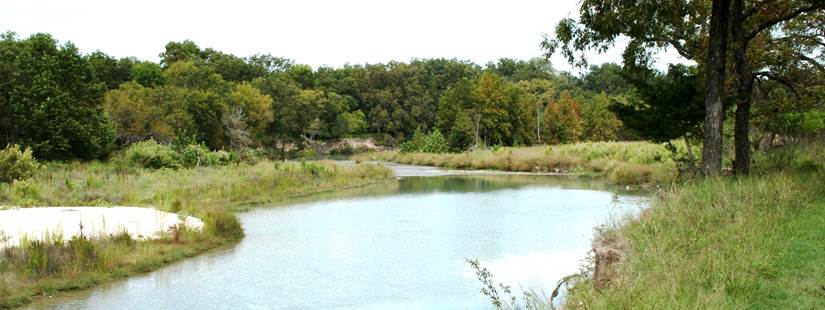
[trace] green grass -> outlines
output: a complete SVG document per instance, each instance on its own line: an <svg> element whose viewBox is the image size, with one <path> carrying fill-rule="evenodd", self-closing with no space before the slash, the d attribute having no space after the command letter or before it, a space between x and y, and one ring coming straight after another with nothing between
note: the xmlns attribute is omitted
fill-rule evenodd
<svg viewBox="0 0 825 310"><path fill-rule="evenodd" d="M482 150L460 153L444 154L422 153L403 153L395 151L361 154L353 157L357 160L383 160L405 164L435 166L456 169L486 169L508 171L577 173L607 178L611 182L617 184L636 184L667 183L675 180L678 173L676 164L671 158L671 154L663 145L646 142L588 142L562 145L525 147L506 147L495 150Z"/></svg>
<svg viewBox="0 0 825 310"><path fill-rule="evenodd" d="M823 147L782 150L756 156L756 175L751 177L699 180L660 193L653 206L636 219L608 232L611 236L623 238L628 247L625 260L611 286L599 293L594 290L589 280L579 282L572 291L567 302L568 308L607 309L825 309L825 189L823 165ZM788 151L794 155L777 155Z"/></svg>
<svg viewBox="0 0 825 310"><path fill-rule="evenodd" d="M330 162L284 162L263 161L255 163L185 169L142 169L124 168L116 164L99 162L83 163L48 163L31 180L0 184L0 205L45 206L110 206L121 205L155 207L162 210L195 216L204 219L205 227L203 231L183 230L166 234L161 239L136 242L122 242L124 238L95 238L79 240L73 243L60 242L55 238L42 242L30 241L0 253L0 308L24 305L37 298L63 291L87 288L104 282L155 269L174 261L193 256L216 247L233 244L242 238L243 231L234 212L247 210L255 204L291 201L322 193L383 183L394 179L390 170L383 166L362 164L340 166Z"/></svg>

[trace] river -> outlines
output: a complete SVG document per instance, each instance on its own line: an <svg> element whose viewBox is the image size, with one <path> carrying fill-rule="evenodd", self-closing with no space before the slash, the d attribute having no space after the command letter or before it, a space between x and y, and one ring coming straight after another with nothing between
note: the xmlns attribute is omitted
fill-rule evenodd
<svg viewBox="0 0 825 310"><path fill-rule="evenodd" d="M35 309L408 309L490 309L490 302L479 292L481 285L465 259L477 259L492 272L495 281L510 285L517 291L522 288L549 294L559 279L578 270L589 249L595 227L612 219L635 214L646 205L647 199L642 195L606 186L597 182L584 182L565 177L510 175L481 175L463 176L450 175L431 177L405 177L395 184L353 194L332 195L320 201L257 208L240 215L247 236L234 247L216 250L148 273L83 291L40 301L29 307Z"/></svg>

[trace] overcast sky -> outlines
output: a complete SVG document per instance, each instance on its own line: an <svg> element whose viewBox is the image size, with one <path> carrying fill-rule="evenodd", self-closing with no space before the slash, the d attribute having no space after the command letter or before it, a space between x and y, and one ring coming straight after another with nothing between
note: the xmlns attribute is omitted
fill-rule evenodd
<svg viewBox="0 0 825 310"><path fill-rule="evenodd" d="M413 58L430 58L441 57L468 60L481 64L504 57L526 59L541 56L542 33L552 33L555 24L564 17L577 17L578 0L509 0L505 1L391 0L346 0L254 1L249 0L213 1L144 0L140 1L90 0L5 0L0 3L0 31L13 31L24 37L37 32L48 32L62 42L73 41L84 53L99 50L117 57L135 56L140 59L156 61L165 44L171 41L194 40L201 48L209 47L240 56L265 53L288 58L316 67L323 65L338 67L346 63L375 63L393 60L408 61ZM619 47L606 54L590 56L590 63L621 62ZM661 53L657 67L664 68L667 63L681 61L674 52ZM557 56L551 59L555 68L561 70L572 69L563 58Z"/></svg>

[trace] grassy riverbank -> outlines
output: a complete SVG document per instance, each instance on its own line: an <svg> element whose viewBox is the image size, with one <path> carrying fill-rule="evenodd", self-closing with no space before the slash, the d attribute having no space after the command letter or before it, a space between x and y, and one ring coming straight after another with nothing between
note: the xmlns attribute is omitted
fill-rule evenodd
<svg viewBox="0 0 825 310"><path fill-rule="evenodd" d="M664 145L645 142L589 142L561 145L526 147L505 147L489 150L480 150L461 153L446 153L442 154L426 153L403 153L394 151L360 154L355 156L355 160L382 160L405 164L433 166L455 169L484 169L527 172L561 172L578 173L607 178L611 182L617 184L635 184L668 183L676 178L677 168L671 154Z"/></svg>
<svg viewBox="0 0 825 310"><path fill-rule="evenodd" d="M137 273L150 271L174 261L193 256L213 248L234 243L242 238L243 231L233 212L246 210L251 204L287 201L330 191L356 187L392 180L392 173L388 168L372 165L339 166L329 162L283 162L262 161L255 163L242 163L223 166L186 169L162 169L124 168L113 163L48 163L29 181L16 181L12 185L0 184L0 205L41 206L107 206L122 205L155 207L159 209L204 218L206 225L204 231L195 231L184 228L170 232L158 240L136 241L125 235L78 239L67 242L53 240L24 242L20 247L7 249L0 253L0 308L23 305L37 298L63 291L86 288L108 281Z"/></svg>
<svg viewBox="0 0 825 310"><path fill-rule="evenodd" d="M609 287L599 292L594 289L590 280L579 282L570 294L567 305L571 309L739 309L743 308L776 309L825 309L825 192L825 147L815 146L799 150L785 149L755 156L757 174L751 177L698 180L661 193L652 207L637 218L618 228L605 232L603 238L617 240L626 247L625 259Z"/></svg>

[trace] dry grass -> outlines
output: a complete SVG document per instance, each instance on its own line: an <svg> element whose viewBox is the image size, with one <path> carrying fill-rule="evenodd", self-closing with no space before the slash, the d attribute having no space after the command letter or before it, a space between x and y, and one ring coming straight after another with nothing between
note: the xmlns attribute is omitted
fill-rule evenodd
<svg viewBox="0 0 825 310"><path fill-rule="evenodd" d="M508 171L576 173L605 176L612 182L618 184L638 184L667 183L673 181L677 176L676 165L671 159L671 154L663 145L644 142L589 142L563 145L527 147L507 147L496 150L481 150L462 153L442 154L420 153L402 153L395 151L389 151L356 155L355 160L383 160L406 164L444 167L454 169L487 169Z"/></svg>

